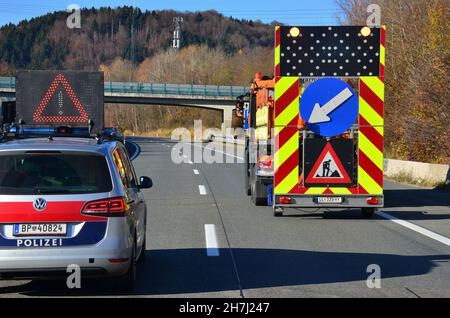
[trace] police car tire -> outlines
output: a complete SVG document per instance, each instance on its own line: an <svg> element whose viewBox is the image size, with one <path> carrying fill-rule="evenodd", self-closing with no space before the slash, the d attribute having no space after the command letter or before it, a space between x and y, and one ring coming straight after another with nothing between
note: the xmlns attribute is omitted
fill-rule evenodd
<svg viewBox="0 0 450 318"><path fill-rule="evenodd" d="M118 286L121 290L130 291L131 291L135 289L136 281L136 253L137 247L135 242L131 257L130 265L128 270L125 275L124 275L119 278L119 282Z"/></svg>
<svg viewBox="0 0 450 318"><path fill-rule="evenodd" d="M144 238L142 246L142 250L140 254L138 259L137 260L138 263L143 263L145 261L146 255L146 237L147 239L146 231L147 227L146 226L146 220L145 222L145 229Z"/></svg>

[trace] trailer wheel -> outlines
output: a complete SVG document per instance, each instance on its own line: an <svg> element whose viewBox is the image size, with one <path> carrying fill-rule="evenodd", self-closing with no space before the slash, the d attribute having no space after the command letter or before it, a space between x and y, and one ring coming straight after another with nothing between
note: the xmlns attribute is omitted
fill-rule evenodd
<svg viewBox="0 0 450 318"><path fill-rule="evenodd" d="M283 208L279 207L274 207L273 210L273 214L275 217L279 217L283 216Z"/></svg>
<svg viewBox="0 0 450 318"><path fill-rule="evenodd" d="M362 208L361 211L361 213L363 217L364 218L368 219L373 217L374 213L376 212L376 208Z"/></svg>

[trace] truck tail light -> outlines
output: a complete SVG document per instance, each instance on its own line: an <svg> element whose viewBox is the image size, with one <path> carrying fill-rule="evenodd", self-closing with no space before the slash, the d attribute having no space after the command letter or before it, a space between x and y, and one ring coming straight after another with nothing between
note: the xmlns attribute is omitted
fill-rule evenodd
<svg viewBox="0 0 450 318"><path fill-rule="evenodd" d="M290 197L283 196L279 198L279 203L282 204L290 204L292 202L292 198Z"/></svg>
<svg viewBox="0 0 450 318"><path fill-rule="evenodd" d="M369 199L368 197L366 201L367 203L367 204L371 205L375 205L379 204L379 199L376 197L369 197Z"/></svg>
<svg viewBox="0 0 450 318"><path fill-rule="evenodd" d="M103 199L87 202L84 206L81 212L83 214L92 216L111 217L121 217L127 214L129 209L127 205L122 197L118 197L112 198Z"/></svg>
<svg viewBox="0 0 450 318"><path fill-rule="evenodd" d="M259 159L259 165L260 169L268 168L272 168L272 161L273 161L271 156L261 156Z"/></svg>
<svg viewBox="0 0 450 318"><path fill-rule="evenodd" d="M260 156L258 159L258 169L257 174L261 176L273 176L273 158L272 156L264 155L265 156Z"/></svg>

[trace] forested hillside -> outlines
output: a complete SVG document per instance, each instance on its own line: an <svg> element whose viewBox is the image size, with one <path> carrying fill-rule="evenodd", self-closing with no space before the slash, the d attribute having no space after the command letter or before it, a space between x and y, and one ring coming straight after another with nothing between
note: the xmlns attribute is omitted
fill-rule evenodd
<svg viewBox="0 0 450 318"><path fill-rule="evenodd" d="M56 12L14 25L10 24L0 28L0 64L4 64L0 71L4 72L7 64L10 69L25 68L56 69L54 68L87 69L97 68L101 64L109 64L118 57L140 64L144 59L166 50L172 45L172 35L174 28L173 18L177 16L183 17L181 37L183 46L195 45L205 45L211 48L217 48L228 54L257 47L273 47L273 28L259 22L239 20L228 18L214 11L191 13L181 13L173 11L143 11L130 7L81 10L81 28L70 29L66 26L67 12Z"/></svg>

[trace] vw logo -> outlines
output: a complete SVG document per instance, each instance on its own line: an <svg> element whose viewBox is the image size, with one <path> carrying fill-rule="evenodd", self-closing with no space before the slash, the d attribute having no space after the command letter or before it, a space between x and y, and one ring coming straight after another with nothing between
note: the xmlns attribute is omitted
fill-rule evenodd
<svg viewBox="0 0 450 318"><path fill-rule="evenodd" d="M33 204L34 209L38 211L42 211L46 209L47 205L47 201L43 198L36 198Z"/></svg>

